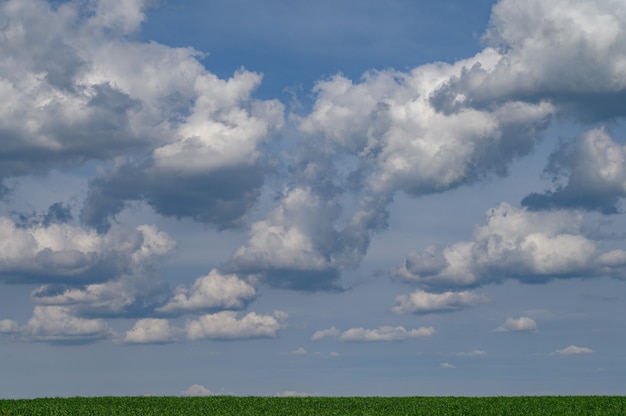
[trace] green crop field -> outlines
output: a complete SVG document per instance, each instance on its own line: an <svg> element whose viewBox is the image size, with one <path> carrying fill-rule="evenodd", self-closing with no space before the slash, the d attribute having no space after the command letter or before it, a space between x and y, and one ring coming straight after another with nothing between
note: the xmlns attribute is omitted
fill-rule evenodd
<svg viewBox="0 0 626 416"><path fill-rule="evenodd" d="M47 398L23 400L0 400L0 416L12 416L23 415L34 416L89 415L93 416L108 415L131 415L135 416L156 415L364 415L552 415L626 415L626 396L559 396L491 397L476 398L462 397L313 397L292 398L214 396L210 397L137 397Z"/></svg>

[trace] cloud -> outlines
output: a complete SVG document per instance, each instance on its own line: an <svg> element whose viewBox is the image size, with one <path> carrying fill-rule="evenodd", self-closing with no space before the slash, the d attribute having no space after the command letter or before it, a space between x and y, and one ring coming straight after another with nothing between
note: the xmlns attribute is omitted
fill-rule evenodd
<svg viewBox="0 0 626 416"><path fill-rule="evenodd" d="M398 326L394 327L390 326L382 326L375 329L353 328L347 330L342 333L339 338L341 341L358 342L396 341L404 341L411 338L431 337L435 332L434 328L430 327L422 327L415 329L406 330L403 326Z"/></svg>
<svg viewBox="0 0 626 416"><path fill-rule="evenodd" d="M605 129L594 129L583 134L571 142L564 142L551 154L549 164L544 171L552 176L556 184L561 177L568 179L566 183L543 193L531 193L522 200L522 205L534 210L557 209L567 208L576 209L596 210L606 214L612 214L620 212L619 203L620 199L626 196L626 147L614 142Z"/></svg>
<svg viewBox="0 0 626 416"><path fill-rule="evenodd" d="M193 82L195 102L189 116L178 124L169 142L155 148L147 160L140 163L129 161L117 167L107 174L93 179L90 183L90 189L80 219L102 231L108 227L109 219L123 209L127 201L141 200L147 202L158 214L180 218L187 217L199 222L211 223L221 228L238 225L242 218L253 205L260 192L264 174L269 170L262 160L259 146L270 139L282 126L283 105L276 101L261 101L252 99L250 95L260 82L262 76L241 69L225 82L211 74L199 73Z"/></svg>
<svg viewBox="0 0 626 416"><path fill-rule="evenodd" d="M521 7L513 0L501 0L493 7L488 29L483 40L501 56L493 66L480 65L468 66L466 71L439 91L440 99L446 95L445 104L450 107L458 97L462 96L475 107L482 108L504 100L520 99L529 102L549 100L557 105L561 113L588 120L597 120L623 115L626 85L626 80L623 62L626 56L626 36L621 29L626 22L625 4L610 0L597 1L583 0L561 0L549 3L533 0Z"/></svg>
<svg viewBox="0 0 626 416"><path fill-rule="evenodd" d="M509 332L513 331L518 332L533 332L537 330L537 326L536 322L532 319L527 317L521 317L516 319L512 318L507 318L504 324L501 325L494 330L494 332Z"/></svg>
<svg viewBox="0 0 626 416"><path fill-rule="evenodd" d="M403 295L396 297L396 305L391 309L395 312L400 314L415 313L428 313L442 311L449 311L458 310L489 302L491 299L484 295L480 295L467 291L458 292L430 293L422 290L418 290L408 295Z"/></svg>
<svg viewBox="0 0 626 416"><path fill-rule="evenodd" d="M593 350L589 348L585 347L580 347L573 345L568 346L568 347L554 351L551 355L571 355L592 354Z"/></svg>
<svg viewBox="0 0 626 416"><path fill-rule="evenodd" d="M404 341L411 338L430 337L435 334L435 329L431 327L423 327L408 330L401 326L392 327L394 326L385 325L375 329L355 328L351 328L342 332L333 326L331 328L317 331L312 335L311 340L316 341L328 338L334 338L346 342L359 342L382 341Z"/></svg>
<svg viewBox="0 0 626 416"><path fill-rule="evenodd" d="M75 314L90 317L139 317L153 314L155 309L163 304L170 295L171 291L165 282L154 278L150 273L146 275L126 275L116 280L103 283L97 283L84 286L58 285L41 285L31 292L31 299L35 304L44 305L69 306Z"/></svg>
<svg viewBox="0 0 626 416"><path fill-rule="evenodd" d="M307 355L307 351L302 347L300 347L290 353L293 355Z"/></svg>
<svg viewBox="0 0 626 416"><path fill-rule="evenodd" d="M471 287L512 278L531 283L542 282L555 278L602 276L623 277L626 255L621 249L602 253L598 250L596 243L581 234L582 214L574 211L561 210L548 212L532 212L524 208L518 209L502 202L498 207L487 211L487 224L476 228L472 241L456 243L444 248L430 248L423 254L410 254L404 264L389 273L393 278L418 284L427 288Z"/></svg>
<svg viewBox="0 0 626 416"><path fill-rule="evenodd" d="M237 317L237 312L233 311L223 311L218 313L202 315L196 320L190 320L185 325L186 337L191 340L209 339L218 340L230 340L254 338L273 338L277 336L280 329L284 327L287 316L284 312L279 311L275 311L273 315L261 315L251 312L239 319Z"/></svg>
<svg viewBox="0 0 626 416"><path fill-rule="evenodd" d="M331 328L323 330L319 330L317 331L312 335L311 340L315 341L320 340L326 338L335 338L339 337L340 333L342 332L333 326Z"/></svg>
<svg viewBox="0 0 626 416"><path fill-rule="evenodd" d="M210 391L210 390L203 386L198 384L193 384L183 391L181 393L182 396L210 396L214 394Z"/></svg>
<svg viewBox="0 0 626 416"><path fill-rule="evenodd" d="M178 331L171 327L168 320L164 319L145 318L137 321L131 329L127 331L122 341L124 344L159 344L172 342L176 340Z"/></svg>
<svg viewBox="0 0 626 416"><path fill-rule="evenodd" d="M492 66L498 55L489 50L472 58L451 64L424 65L406 73L391 70L367 73L357 85L340 75L318 83L314 89L317 95L313 111L301 121L301 129L308 134L322 134L341 151L357 156L360 167L366 171L365 184L377 193L402 190L414 195L445 191L478 180L491 173L506 175L508 165L514 157L528 154L532 149L538 133L546 127L554 108L547 102L534 103L508 102L491 109L477 109L462 104L453 112L440 112L431 104L431 96L446 82L462 74L466 69L481 63Z"/></svg>
<svg viewBox="0 0 626 416"><path fill-rule="evenodd" d="M0 52L6 59L0 70L0 91L7 101L0 108L0 138L4 144L0 153L0 180L13 176L45 172L54 167L80 166L88 159L102 160L148 146L151 140L159 136L158 120L154 120L154 106L147 104L145 100L120 86L115 78L103 75L95 57L114 44L125 44L119 38L136 29L143 18L144 5L137 1L127 2L114 14L106 1L87 3L65 3L54 7L48 2L39 0L11 1L0 4L0 13L4 20L3 39ZM193 55L193 51L180 49L179 55ZM78 17L90 14L92 18L83 20ZM149 64L145 63L136 67L145 70ZM140 65L141 57L135 61ZM117 64L113 60L108 66Z"/></svg>
<svg viewBox="0 0 626 416"><path fill-rule="evenodd" d="M202 54L191 48L175 48L155 43L135 42L130 35L138 29L145 16L146 1L127 1L68 2L54 6L43 0L11 1L0 4L5 27L0 53L7 58L0 71L0 93L7 99L0 109L0 138L4 144L0 152L0 184L7 178L79 166L90 160L115 161L113 169L92 179L81 217L83 222L103 232L110 226L110 220L131 201L145 201L160 214L214 224L220 228L237 225L256 199L268 167L262 148L282 127L284 106L277 100L258 100L250 97L261 81L261 75L242 69L225 81L206 70L200 61Z"/></svg>
<svg viewBox="0 0 626 416"><path fill-rule="evenodd" d="M18 213L18 221L15 223L21 228L30 228L34 226L40 226L47 227L53 224L60 224L69 223L73 218L70 206L61 202L56 202L48 207L47 211L44 213L33 212L32 214L22 213Z"/></svg>
<svg viewBox="0 0 626 416"><path fill-rule="evenodd" d="M494 48L487 48L476 56L450 64L441 63L424 65L405 72L391 70L367 72L357 83L339 74L318 83L314 86L315 101L311 112L298 118L298 128L305 136L286 157L287 171L293 175L280 200L280 207L252 225L248 243L235 252L230 262L235 271L250 270L263 273L271 285L295 289L317 290L335 287L341 272L347 268L357 266L367 251L372 235L387 228L388 208L396 192L402 191L415 196L441 192L477 182L491 176L506 176L509 165L515 158L529 154L558 109L548 100L526 100L516 97L494 101L492 105L479 107L461 93L455 82L476 67L492 72L505 57ZM286 215L298 204L305 218ZM450 94L454 95L453 103L445 110L441 101ZM345 201L351 197L358 201L347 210ZM317 150L310 142L320 143Z"/></svg>
<svg viewBox="0 0 626 416"><path fill-rule="evenodd" d="M626 57L622 31L623 16L612 16L615 6L608 0L598 4L577 0L564 0L548 5L533 1L534 7L520 8L513 1L503 0L494 7L489 27L484 37L487 46L474 56L450 64L440 63L423 65L408 71L385 70L367 72L357 82L339 74L315 83L313 109L308 113L295 118L304 137L285 158L286 169L292 176L280 200L280 207L252 225L248 242L236 251L230 263L235 271L249 270L262 273L271 285L302 290L323 290L336 287L342 270L358 265L368 249L371 236L387 227L388 207L396 193L401 191L415 196L443 192L495 176L506 176L513 160L531 153L554 116L597 119L612 118L615 114L615 103L626 103L626 84L622 62ZM427 264L423 261L412 262L416 269L403 274L435 277L449 259L438 255ZM311 219L285 215L294 205L295 195L304 195L301 206ZM557 236L554 242L574 251L577 237ZM458 281L483 280L460 269L450 271ZM542 274L561 275L561 270L529 270L528 274L534 278ZM358 201L358 209L345 203L350 197ZM597 27L606 24L609 30L598 34ZM496 272L487 271L487 275L496 279Z"/></svg>
<svg viewBox="0 0 626 416"><path fill-rule="evenodd" d="M333 199L325 200L309 187L284 190L280 206L273 210L265 219L253 223L250 230L248 242L233 253L227 267L241 273L262 273L264 280L274 286L305 290L334 289L336 285L341 260L334 257L334 243L340 238L332 223L339 216L340 208Z"/></svg>
<svg viewBox="0 0 626 416"><path fill-rule="evenodd" d="M20 331L20 338L25 341L32 341L53 343L72 344L89 343L113 337L113 331L105 321L101 319L86 319L73 316L69 308L60 306L35 306L32 317Z"/></svg>
<svg viewBox="0 0 626 416"><path fill-rule="evenodd" d="M127 274L140 274L151 270L158 261L171 253L176 244L166 233L160 232L153 226L141 225L132 230L128 230L117 227L104 235L66 224L35 225L28 228L20 228L11 220L5 217L0 217L0 278L11 283L71 283L76 284L105 281Z"/></svg>
<svg viewBox="0 0 626 416"><path fill-rule="evenodd" d="M458 357L478 357L485 356L488 354L483 350L471 350L473 351L465 352L461 352L454 354Z"/></svg>
<svg viewBox="0 0 626 416"><path fill-rule="evenodd" d="M302 392L300 392L293 390L287 390L276 394L276 397L307 397L311 396L311 394Z"/></svg>
<svg viewBox="0 0 626 416"><path fill-rule="evenodd" d="M191 287L187 288L183 286L179 286L176 290L174 296L164 305L156 309L156 312L170 314L219 309L242 309L251 301L255 299L256 295L256 291L254 287L233 274L222 274L218 271L214 269L205 276L198 278Z"/></svg>
<svg viewBox="0 0 626 416"><path fill-rule="evenodd" d="M15 321L7 319L4 319L0 320L0 334L10 334L19 332L19 324Z"/></svg>
<svg viewBox="0 0 626 416"><path fill-rule="evenodd" d="M440 367L446 369L452 369L456 368L456 366L447 362L445 362L440 364Z"/></svg>
<svg viewBox="0 0 626 416"><path fill-rule="evenodd" d="M6 274L5 280L11 283L41 283L31 293L31 299L36 305L68 307L73 315L89 318L98 317L143 317L154 313L154 309L164 304L171 292L166 283L155 276L157 266L175 250L175 242L166 234L157 230L154 226L142 225L130 230L117 226L102 234L65 224L33 225L29 228L19 228L0 218L0 231L5 224L5 235L12 236L14 244L21 249L13 252L15 245L4 252L4 264L0 263L0 273Z"/></svg>

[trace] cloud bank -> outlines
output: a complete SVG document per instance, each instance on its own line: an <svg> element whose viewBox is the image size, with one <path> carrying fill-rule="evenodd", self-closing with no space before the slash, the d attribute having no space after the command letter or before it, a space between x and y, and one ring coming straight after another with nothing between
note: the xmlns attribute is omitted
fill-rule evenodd
<svg viewBox="0 0 626 416"><path fill-rule="evenodd" d="M77 218L65 201L51 205L44 214L22 215L22 222L0 216L0 281L9 284L32 284L33 317L23 326L11 319L0 320L0 331L24 340L55 342L87 342L116 338L104 318L136 318L134 325L117 339L126 344L163 343L181 340L275 338L286 325L285 313L259 314L247 310L263 285L302 291L345 291L340 277L346 270L359 267L374 236L389 227L389 208L399 192L418 198L506 176L513 161L531 154L553 120L593 124L589 130L557 146L544 172L553 179L553 188L527 195L518 207L508 201L491 208L470 239L410 254L389 276L420 288L396 298L392 310L400 315L456 311L486 303L489 299L468 289L513 279L528 283L582 277L625 278L626 250L610 249L583 229L588 211L615 215L626 192L623 147L607 126L626 113L626 5L617 0L559 0L554 2L501 0L494 5L482 48L476 55L448 63L430 63L403 71L391 69L367 72L357 81L338 73L314 84L311 107L289 115L280 100L255 98L263 75L241 68L224 80L205 68L201 51L135 40L150 1L47 2L42 0L8 0L1 3L0 86L0 197L8 201L12 180L59 170L71 171L95 162ZM247 240L192 284L170 289L165 281L156 277L159 265L176 250L173 239L150 224L132 227L117 222L120 213L133 204L147 205L158 215L209 225L218 230L236 226L248 230ZM331 337L344 341L400 341L434 334L434 328L407 329L402 326L383 326L374 329L352 328L342 332L333 327L313 334L313 340ZM505 321L501 331L535 330L535 322L525 317ZM183 328L174 327L168 319L190 314ZM276 197L257 212L261 195Z"/></svg>

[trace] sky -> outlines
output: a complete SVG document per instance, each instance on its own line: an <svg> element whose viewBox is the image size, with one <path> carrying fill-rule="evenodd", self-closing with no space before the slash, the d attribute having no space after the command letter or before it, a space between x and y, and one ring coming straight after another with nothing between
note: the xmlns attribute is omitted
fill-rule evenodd
<svg viewBox="0 0 626 416"><path fill-rule="evenodd" d="M622 199L626 196L626 4L621 0L336 1L0 0L0 398L121 395L177 395L350 396L623 394L626 381L626 305L626 221Z"/></svg>

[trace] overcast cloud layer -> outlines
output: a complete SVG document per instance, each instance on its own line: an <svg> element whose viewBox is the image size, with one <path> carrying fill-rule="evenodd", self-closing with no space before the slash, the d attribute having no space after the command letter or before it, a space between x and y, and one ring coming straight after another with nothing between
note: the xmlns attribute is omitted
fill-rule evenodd
<svg viewBox="0 0 626 416"><path fill-rule="evenodd" d="M621 122L626 106L626 5L622 0L497 1L479 41L482 49L453 61L428 63L411 68L370 70L357 80L341 73L320 74L310 91L259 99L264 74L240 67L224 78L211 71L205 50L142 41L140 35L153 3L147 0L48 1L40 0L1 0L0 7L0 197L5 208L0 218L0 282L7 291L20 286L30 290L31 318L25 319L8 307L0 310L0 339L9 345L34 342L65 347L98 343L120 348L153 344L165 349L179 344L225 341L233 344L299 338L312 344L283 347L291 356L341 358L336 350L310 354L306 351L328 345L420 345L450 334L438 327L459 313L498 307L499 315L480 326L490 336L538 335L543 330L541 310L509 310L500 305L495 285L532 284L540 291L555 281L626 279L624 240L613 228L621 219L626 188L626 158ZM419 202L504 181L518 164L532 157L562 125L564 132L543 166L544 189L532 189L518 200L498 199L465 235L431 242L419 232L406 244L395 245L380 270L362 270L377 237L394 233L394 201L409 198ZM377 318L358 322L319 304L307 314L293 305L297 318L275 299L349 298L373 279L394 287L377 297ZM208 254L201 271L172 273L171 259L186 254L185 224L212 236L211 244L195 248ZM83 189L64 189L55 201L43 203L17 200L32 191L23 185L55 174L79 178ZM602 351L578 344L589 340L582 337L545 347L544 356L591 356ZM451 361L489 356L480 344L464 346L437 367L453 370L459 366ZM215 390L190 381L183 395L212 394ZM340 310L367 308L367 301L347 303ZM336 321L306 321L325 313ZM406 214L407 224L422 213ZM285 392L301 390L296 386L285 386Z"/></svg>

